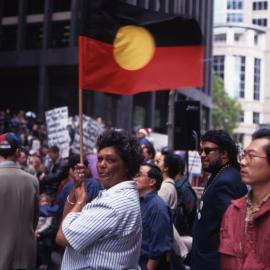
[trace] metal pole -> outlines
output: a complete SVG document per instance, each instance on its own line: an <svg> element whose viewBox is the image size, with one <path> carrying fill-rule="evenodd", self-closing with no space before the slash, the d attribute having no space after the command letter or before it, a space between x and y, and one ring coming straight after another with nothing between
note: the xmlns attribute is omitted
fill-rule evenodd
<svg viewBox="0 0 270 270"><path fill-rule="evenodd" d="M167 122L168 128L168 148L170 151L173 150L174 146L174 114L175 104L176 90L170 90L169 94L168 109L168 124Z"/></svg>
<svg viewBox="0 0 270 270"><path fill-rule="evenodd" d="M83 157L83 90L81 89L79 89L79 122L80 120L79 125L80 142L80 163L83 163L84 158Z"/></svg>

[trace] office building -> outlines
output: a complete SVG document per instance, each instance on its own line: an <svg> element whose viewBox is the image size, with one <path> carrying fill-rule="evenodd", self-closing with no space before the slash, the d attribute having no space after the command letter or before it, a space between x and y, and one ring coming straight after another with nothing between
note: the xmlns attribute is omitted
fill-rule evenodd
<svg viewBox="0 0 270 270"><path fill-rule="evenodd" d="M213 57L214 57L213 65L215 73L224 80L225 89L230 96L238 101L241 105L242 110L238 125L234 132L235 134L235 139L245 146L251 140L251 135L260 124L270 124L270 79L269 75L270 69L270 5L269 1L255 0L215 0L214 39Z"/></svg>
<svg viewBox="0 0 270 270"><path fill-rule="evenodd" d="M21 109L35 111L42 118L46 110L61 106L68 106L70 115L78 114L78 43L77 38L78 34L79 0L0 0L0 75L1 93L5 93L0 102L0 110L9 108L16 112ZM148 93L144 93L132 96L123 96L99 93L94 91L84 91L84 113L93 117L102 116L109 125L126 128L132 130L142 127L150 127L157 132L166 133L168 117L168 101L169 91L163 91ZM200 100L202 109L201 118L202 129L206 129L210 124L211 91L212 49L211 45L212 37L212 28L213 0L157 0L133 1L127 0L128 4L138 5L148 9L197 18L203 30L205 48L204 71L204 89L179 89L177 99Z"/></svg>

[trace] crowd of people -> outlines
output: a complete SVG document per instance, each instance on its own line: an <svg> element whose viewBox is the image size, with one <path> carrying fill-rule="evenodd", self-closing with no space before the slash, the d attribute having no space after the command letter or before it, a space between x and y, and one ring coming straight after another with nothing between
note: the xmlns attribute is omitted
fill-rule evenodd
<svg viewBox="0 0 270 270"><path fill-rule="evenodd" d="M134 135L122 129L107 129L97 138L96 153L86 153L82 164L79 155L71 153L67 159L62 158L57 145L48 147L47 142L46 128L42 122L36 121L35 116L21 113L13 118L7 111L0 114L0 214L3 218L0 227L0 269L55 269L52 260L52 251L61 255L61 269L106 269L181 270L188 269L197 270L240 269L249 270L270 268L270 260L267 254L270 236L269 224L270 198L270 129L262 129L255 132L251 142L243 152L239 153L235 143L225 130L208 130L200 139L199 153L202 165L202 173L207 176L202 196L199 200L189 181L185 159L176 152L164 148L161 152L157 152L152 142L147 139L147 130L141 129Z"/></svg>

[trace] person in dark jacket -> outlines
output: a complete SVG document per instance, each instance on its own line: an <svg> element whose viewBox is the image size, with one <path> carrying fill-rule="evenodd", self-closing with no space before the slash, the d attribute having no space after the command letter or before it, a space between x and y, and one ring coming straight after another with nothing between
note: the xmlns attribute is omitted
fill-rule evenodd
<svg viewBox="0 0 270 270"><path fill-rule="evenodd" d="M53 146L49 148L49 155L50 159L49 163L45 168L45 172L40 175L39 177L41 193L45 193L51 197L53 201L55 198L58 187L61 181L67 177L68 173L67 169L66 168L64 159L60 156L60 151L58 147L57 146Z"/></svg>
<svg viewBox="0 0 270 270"><path fill-rule="evenodd" d="M246 186L241 182L241 178L239 170L239 164L237 160L237 147L227 132L220 130L211 130L202 135L199 153L200 153L203 170L211 174L207 182L200 202L198 211L193 226L193 241L191 255L191 270L216 270L220 269L220 256L218 252L219 244L219 232L222 218L224 213L232 200L244 196L247 192Z"/></svg>

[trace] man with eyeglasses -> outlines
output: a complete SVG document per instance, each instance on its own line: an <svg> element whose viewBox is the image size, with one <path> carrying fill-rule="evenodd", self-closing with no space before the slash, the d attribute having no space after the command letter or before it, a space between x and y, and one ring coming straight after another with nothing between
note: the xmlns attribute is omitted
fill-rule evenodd
<svg viewBox="0 0 270 270"><path fill-rule="evenodd" d="M221 269L247 270L252 269L260 270L265 269L270 269L270 258L269 254L270 244L270 157L270 129L258 129L252 136L252 140L243 153L239 156L240 162L240 172L244 183L250 185L252 188L248 195L234 201L227 210L223 218L221 229L220 244L219 252L221 253Z"/></svg>
<svg viewBox="0 0 270 270"><path fill-rule="evenodd" d="M218 252L219 242L219 233L222 216L233 199L239 198L243 196L247 193L247 187L241 182L241 178L239 170L239 164L237 160L237 148L234 142L226 131L222 130L209 130L201 138L200 148L199 152L201 157L202 169L210 175L205 187L198 209L197 215L194 222L193 229L193 242L191 256L191 269L194 270L216 270L220 269L220 256Z"/></svg>
<svg viewBox="0 0 270 270"><path fill-rule="evenodd" d="M142 241L140 257L140 261L139 263L142 270L164 270L170 268L167 255L172 250L173 233L171 212L169 207L157 194L162 182L162 174L159 168L155 165L145 163L139 167L141 168L135 178L136 185L139 193L143 228Z"/></svg>

